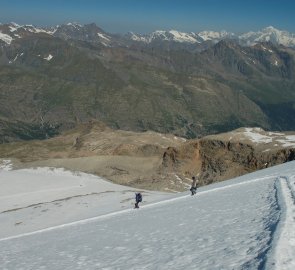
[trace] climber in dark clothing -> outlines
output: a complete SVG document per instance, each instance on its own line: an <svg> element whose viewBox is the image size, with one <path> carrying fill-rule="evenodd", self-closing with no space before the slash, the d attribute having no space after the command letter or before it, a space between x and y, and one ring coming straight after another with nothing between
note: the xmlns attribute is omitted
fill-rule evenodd
<svg viewBox="0 0 295 270"><path fill-rule="evenodd" d="M190 189L191 193L192 196L196 194L198 181L196 177L194 176L193 175L192 180L193 180L192 185Z"/></svg>
<svg viewBox="0 0 295 270"><path fill-rule="evenodd" d="M139 208L139 202L142 202L142 194L140 193L135 193L135 199L136 203L135 204L135 208Z"/></svg>

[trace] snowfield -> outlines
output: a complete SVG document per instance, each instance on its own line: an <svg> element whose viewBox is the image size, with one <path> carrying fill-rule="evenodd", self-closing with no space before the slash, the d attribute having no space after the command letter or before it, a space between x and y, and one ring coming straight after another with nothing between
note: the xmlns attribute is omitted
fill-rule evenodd
<svg viewBox="0 0 295 270"><path fill-rule="evenodd" d="M198 189L197 195L193 197L186 193L170 194L143 191L144 200L139 209L133 209L135 189L112 184L98 177L80 173L76 174L58 169L33 169L9 171L4 169L10 165L6 162L0 169L0 181L1 187L0 200L0 261L1 269L170 269L281 269L295 269L295 208L294 204L295 192L295 160L288 163L260 171L227 181Z"/></svg>

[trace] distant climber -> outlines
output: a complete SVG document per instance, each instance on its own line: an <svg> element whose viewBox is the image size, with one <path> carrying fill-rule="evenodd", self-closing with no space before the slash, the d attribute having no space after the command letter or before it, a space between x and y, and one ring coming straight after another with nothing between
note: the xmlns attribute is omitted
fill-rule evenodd
<svg viewBox="0 0 295 270"><path fill-rule="evenodd" d="M190 189L191 193L192 196L196 194L198 181L196 177L194 175L192 178L193 183L192 181L192 185Z"/></svg>
<svg viewBox="0 0 295 270"><path fill-rule="evenodd" d="M135 199L136 203L135 204L135 208L139 208L139 202L142 202L142 194L140 193L135 193Z"/></svg>

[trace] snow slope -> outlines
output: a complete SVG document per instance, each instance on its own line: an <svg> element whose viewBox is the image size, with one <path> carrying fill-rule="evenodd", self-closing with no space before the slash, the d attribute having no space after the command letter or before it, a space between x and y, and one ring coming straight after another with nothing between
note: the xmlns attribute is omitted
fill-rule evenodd
<svg viewBox="0 0 295 270"><path fill-rule="evenodd" d="M0 163L0 238L38 230L83 219L89 218L127 208L133 207L134 203L134 194L137 190L132 188L113 184L99 177L79 172L64 171L63 169L46 168L26 169L9 171L13 168L7 160ZM144 196L144 202L150 202L159 200L172 195L158 192L142 191Z"/></svg>
<svg viewBox="0 0 295 270"><path fill-rule="evenodd" d="M0 238L0 263L3 269L203 269L294 269L295 247L294 219L295 161L282 165L270 168L238 178L199 189L196 196L192 197L187 193L173 194L160 201L148 203L144 202L139 210L125 208L120 210L120 204L115 211L87 219L28 233ZM113 204L118 203L109 197Z"/></svg>
<svg viewBox="0 0 295 270"><path fill-rule="evenodd" d="M284 208L282 220L281 225L283 228L278 240L277 247L274 251L275 253L272 259L272 264L276 264L276 269L284 270L291 269L295 269L295 225L295 177L294 175L290 178L281 177L282 192L283 198L283 202L286 207Z"/></svg>

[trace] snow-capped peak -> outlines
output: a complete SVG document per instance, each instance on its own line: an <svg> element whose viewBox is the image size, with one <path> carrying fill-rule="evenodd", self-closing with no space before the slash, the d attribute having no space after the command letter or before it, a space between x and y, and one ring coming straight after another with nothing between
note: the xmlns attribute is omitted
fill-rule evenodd
<svg viewBox="0 0 295 270"><path fill-rule="evenodd" d="M138 41L145 41L145 40L141 35L135 34L136 33L130 31L126 36L130 38L131 40Z"/></svg>
<svg viewBox="0 0 295 270"><path fill-rule="evenodd" d="M196 34L194 33L189 33L181 32L174 30L170 30L169 32L173 37L173 41L182 42L195 43L199 43L199 42L196 38Z"/></svg>
<svg viewBox="0 0 295 270"><path fill-rule="evenodd" d="M240 35L239 38L242 42L246 43L246 45L254 45L260 42L271 42L275 44L281 44L288 47L292 47L295 46L295 35L290 33L286 31L282 31L277 29L272 26L268 26L260 31L254 32L253 31Z"/></svg>
<svg viewBox="0 0 295 270"><path fill-rule="evenodd" d="M14 22L12 22L9 24L17 28L21 26L20 25Z"/></svg>
<svg viewBox="0 0 295 270"><path fill-rule="evenodd" d="M269 27L266 27L262 30L265 31L276 31L274 32L278 31L279 31L279 30L272 26L267 26Z"/></svg>
<svg viewBox="0 0 295 270"><path fill-rule="evenodd" d="M78 29L82 27L82 25L78 23L74 22L70 22L65 25L70 26L71 26L75 28L79 28Z"/></svg>
<svg viewBox="0 0 295 270"><path fill-rule="evenodd" d="M272 26L268 26L268 27L256 32L251 31L238 36L231 32L223 31L218 32L214 31L204 31L197 33L187 33L174 30L167 31L159 30L153 32L147 35L142 35L131 32L129 34L129 39L140 42L150 43L157 40L170 41L188 43L199 43L205 41L210 41L217 42L224 39L238 39L242 45L252 46L260 42L271 42L275 44L281 44L288 47L295 47L295 35L288 32L279 30Z"/></svg>
<svg viewBox="0 0 295 270"><path fill-rule="evenodd" d="M203 31L198 33L198 36L202 38L203 41L213 40L214 41L218 41L225 38L231 38L235 36L235 34L233 33L227 32L223 30L224 31L219 32L213 31Z"/></svg>
<svg viewBox="0 0 295 270"><path fill-rule="evenodd" d="M32 33L44 33L51 34L51 31L45 30L47 29L39 28L38 28L32 25L25 25L20 27L24 29L27 31L28 31Z"/></svg>
<svg viewBox="0 0 295 270"><path fill-rule="evenodd" d="M158 30L153 32L148 35L141 35L135 34L132 32L130 32L130 38L135 41L146 42L144 43L149 43L156 40L161 40L177 42L186 43L192 43L190 44L199 43L205 41L211 40L216 42L222 39L227 38L234 38L235 34L229 32L223 31L219 32L209 31L203 31L199 33L189 32L191 33L182 32L175 30L164 31L162 30Z"/></svg>
<svg viewBox="0 0 295 270"><path fill-rule="evenodd" d="M163 30L157 30L147 35L141 35L132 33L134 32L129 32L129 36L131 40L138 41L148 43L150 43L157 40L162 41L160 40L167 41L179 42L184 43L182 42L189 43L199 43L199 39L197 35L194 33L190 33L182 32L175 30L171 30L167 31Z"/></svg>
<svg viewBox="0 0 295 270"><path fill-rule="evenodd" d="M265 42L270 42L276 45L283 45L287 47L295 47L295 34L280 30L272 26L268 26L259 31L251 31L238 36L233 33L225 31L202 31L198 33L192 32L183 32L172 29L168 31L164 30L158 30L148 34L138 34L130 32L125 36L128 40L150 44L149 43L155 42L159 43L163 41L187 44L195 44L207 41L218 42L224 39L233 39L238 40L241 45L248 46L252 46L258 43ZM32 25L20 25L14 22L7 24L0 24L0 39L9 45L13 40L21 38L28 35L42 33L66 39L76 39L101 43L105 45L110 45L113 41L112 35L109 35L93 23L93 24L82 25L75 22L70 22L60 26L50 27L36 27Z"/></svg>

